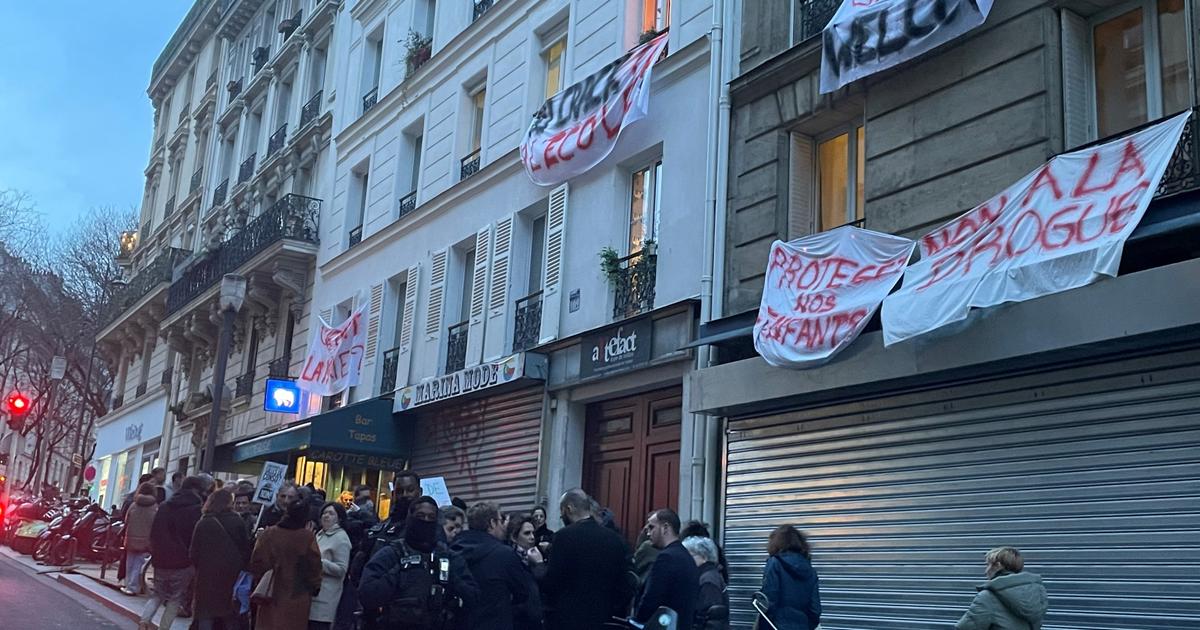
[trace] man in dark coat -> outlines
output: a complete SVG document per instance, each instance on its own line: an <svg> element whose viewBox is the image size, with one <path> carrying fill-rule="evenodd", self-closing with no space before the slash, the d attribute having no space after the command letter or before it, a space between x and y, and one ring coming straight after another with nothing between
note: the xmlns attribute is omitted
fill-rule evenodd
<svg viewBox="0 0 1200 630"><path fill-rule="evenodd" d="M566 527L555 532L552 551L543 585L551 605L547 626L549 630L598 630L613 616L624 617L632 594L629 579L629 557L624 541L613 531L602 526L595 518L591 498L579 488L564 494L560 501L560 512Z"/></svg>
<svg viewBox="0 0 1200 630"><path fill-rule="evenodd" d="M195 526L200 519L204 499L212 484L211 478L204 476L191 476L184 480L179 491L159 506L151 528L151 563L154 568L154 593L141 617L142 624L149 623L161 602L166 604L162 624L168 627L180 608L190 603L189 592L194 573L189 551Z"/></svg>
<svg viewBox="0 0 1200 630"><path fill-rule="evenodd" d="M681 621L688 622L695 617L695 607L699 594L699 571L690 554L683 546L679 538L680 522L678 515L670 509L660 509L651 514L647 524L648 535L652 544L660 550L649 573L633 618L640 623L646 623L658 608L664 606L674 610Z"/></svg>
<svg viewBox="0 0 1200 630"><path fill-rule="evenodd" d="M468 529L457 536L451 548L452 552L461 555L466 561L469 570L479 588L478 600L465 608L467 622L464 627L474 630L513 630L517 628L540 628L542 612L539 592L531 574L511 547L503 542L506 537L506 526L497 504L481 501L467 511Z"/></svg>
<svg viewBox="0 0 1200 630"><path fill-rule="evenodd" d="M289 481L282 484L276 494L275 502L263 509L258 526L261 529L277 525L286 513L289 505L300 500L299 490L295 483Z"/></svg>

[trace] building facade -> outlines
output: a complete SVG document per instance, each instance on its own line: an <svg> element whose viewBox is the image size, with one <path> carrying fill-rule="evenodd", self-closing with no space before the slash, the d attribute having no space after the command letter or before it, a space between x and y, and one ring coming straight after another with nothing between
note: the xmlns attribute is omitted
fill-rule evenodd
<svg viewBox="0 0 1200 630"><path fill-rule="evenodd" d="M822 588L823 629L850 629L949 626L963 613L982 577L983 553L1010 544L1024 551L1027 569L1043 575L1051 599L1045 627L1183 628L1200 624L1193 574L1200 563L1194 489L1200 480L1197 437L1198 243L1200 183L1196 137L1198 7L1193 1L1053 3L1030 0L996 3L984 25L921 57L824 95L818 93L822 31L840 2L742 2L741 68L730 85L732 111L721 282L715 320L702 328L701 342L711 343L718 363L690 376L692 411L724 418L723 524L735 625L747 628L753 617L748 598L760 585L767 534L778 524L793 523L810 534ZM751 338L771 244L850 223L914 238L982 203L1053 156L1189 109L1193 115L1146 216L1126 244L1120 276L1073 290L975 313L962 327L884 348L877 318L846 352L822 367L796 371L769 367L754 351Z"/></svg>

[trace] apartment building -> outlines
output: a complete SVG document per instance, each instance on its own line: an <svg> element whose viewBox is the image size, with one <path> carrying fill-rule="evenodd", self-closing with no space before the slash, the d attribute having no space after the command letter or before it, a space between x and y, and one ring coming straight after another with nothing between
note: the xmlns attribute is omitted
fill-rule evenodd
<svg viewBox="0 0 1200 630"><path fill-rule="evenodd" d="M839 2L769 0L741 3L740 69L730 85L732 116L724 215L723 272L712 322L701 327L701 342L710 344L718 362L690 377L692 411L726 418L723 536L730 565L734 622L748 625L754 616L748 600L760 583L767 532L787 522L809 532L821 581L824 629L948 627L963 613L982 577L983 553L1010 544L1024 551L1026 569L1042 575L1051 598L1045 628L1179 628L1200 625L1194 575L1199 563L1194 489L1200 480L1196 426L1200 374L1197 370L1200 176L1196 137L1198 5L1191 0L1059 2L1024 0L995 3L983 25L918 58L826 94L819 93L823 30ZM772 243L850 224L916 238L992 197L1055 155L1108 139L1190 109L1192 115L1148 211L1126 244L1119 276L1044 297L979 311L958 327L884 348L878 319L839 357L820 367L798 370L769 367L750 343ZM937 3L946 16L967 3Z"/></svg>

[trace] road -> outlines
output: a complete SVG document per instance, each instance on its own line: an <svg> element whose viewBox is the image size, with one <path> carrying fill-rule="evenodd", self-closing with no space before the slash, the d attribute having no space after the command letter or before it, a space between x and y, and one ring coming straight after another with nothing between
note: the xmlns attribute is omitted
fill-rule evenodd
<svg viewBox="0 0 1200 630"><path fill-rule="evenodd" d="M121 628L127 629L137 624L123 620L109 611L88 607L92 602L45 577L33 574L29 569L0 554L0 628L10 629L37 630L68 629L76 630L93 629L113 630Z"/></svg>

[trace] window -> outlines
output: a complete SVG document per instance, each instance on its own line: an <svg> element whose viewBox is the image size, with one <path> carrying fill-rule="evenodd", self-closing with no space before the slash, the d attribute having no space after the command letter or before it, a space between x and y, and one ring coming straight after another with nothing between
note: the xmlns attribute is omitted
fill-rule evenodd
<svg viewBox="0 0 1200 630"><path fill-rule="evenodd" d="M349 235L349 246L352 247L360 242L362 238L362 229L365 217L369 190L369 167L365 165L359 169L352 172L353 180L353 194L351 198L352 210L348 219Z"/></svg>
<svg viewBox="0 0 1200 630"><path fill-rule="evenodd" d="M423 135L418 134L414 136L409 136L409 145L411 165L409 175L408 187L407 188L409 193L416 191L419 181L419 177L421 166L421 157L423 145Z"/></svg>
<svg viewBox="0 0 1200 630"><path fill-rule="evenodd" d="M469 149L472 151L477 151L481 148L485 109L486 97L486 90L483 82L470 94L471 102L471 124L469 138Z"/></svg>
<svg viewBox="0 0 1200 630"><path fill-rule="evenodd" d="M244 360L244 374L248 375L252 378L255 373L260 342L259 337L258 326L256 326L257 320L252 318L247 322L250 329L249 334L249 340Z"/></svg>
<svg viewBox="0 0 1200 630"><path fill-rule="evenodd" d="M817 184L819 208L819 231L831 229L863 218L865 169L865 135L863 127L857 126L848 131L818 142L817 149Z"/></svg>
<svg viewBox="0 0 1200 630"><path fill-rule="evenodd" d="M670 0L641 0L641 10L640 19L641 33L645 33L650 31L657 32L665 29L669 26L670 6Z"/></svg>
<svg viewBox="0 0 1200 630"><path fill-rule="evenodd" d="M654 164L633 172L631 179L631 197L630 201L628 253L632 255L642 250L646 243L654 241L657 233L657 217L661 199L661 185L662 163L660 159Z"/></svg>
<svg viewBox="0 0 1200 630"><path fill-rule="evenodd" d="M532 294L542 289L542 285L544 273L544 261L546 234L546 216L542 215L532 221L529 259L528 294Z"/></svg>
<svg viewBox="0 0 1200 630"><path fill-rule="evenodd" d="M1099 137L1104 137L1116 134L1148 121L1181 111L1191 106L1185 0L1140 0L1115 10L1101 14L1093 21L1091 33L1095 90L1095 113Z"/></svg>
<svg viewBox="0 0 1200 630"><path fill-rule="evenodd" d="M549 99L561 90L565 79L563 58L567 40L563 37L558 39L545 48L543 55L546 69L545 90L545 98Z"/></svg>
<svg viewBox="0 0 1200 630"><path fill-rule="evenodd" d="M421 34L431 38L434 32L436 12L436 4L435 0L421 0L416 6L416 12L413 23L415 25L422 25L423 29Z"/></svg>
<svg viewBox="0 0 1200 630"><path fill-rule="evenodd" d="M470 318L470 311L472 294L474 270L476 265L476 250L472 248L464 254L464 264L463 268L460 307L460 314L458 322L467 322Z"/></svg>

